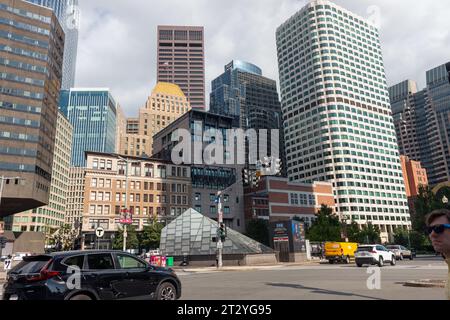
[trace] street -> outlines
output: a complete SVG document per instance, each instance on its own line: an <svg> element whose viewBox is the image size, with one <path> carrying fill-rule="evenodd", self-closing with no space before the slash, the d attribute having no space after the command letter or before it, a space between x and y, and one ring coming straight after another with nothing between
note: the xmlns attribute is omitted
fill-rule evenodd
<svg viewBox="0 0 450 320"><path fill-rule="evenodd" d="M386 266L381 269L381 290L368 290L367 285L367 279L371 276L367 272L367 267L357 268L354 264L348 265L318 265L295 267L274 268L270 270L262 270L198 273L177 273L182 281L183 289L182 299L191 300L319 300L380 300L384 299L391 300L415 299L426 300L441 300L445 299L443 288L424 288L404 287L402 282L422 279L445 280L447 275L447 267L444 261L438 257L426 257L411 261L407 260L401 261L394 267Z"/></svg>
<svg viewBox="0 0 450 320"><path fill-rule="evenodd" d="M447 266L441 257L427 256L412 260L398 261L396 266L386 266L381 269L381 288L372 290L367 288L367 280L372 275L367 273L368 267L358 268L355 264L345 265L314 264L306 266L274 266L247 268L247 270L227 271L216 271L210 268L202 269L186 269L191 271L176 270L182 284L182 300L385 300L445 300L444 288L419 288L402 286L405 281L430 279L431 280L446 280L447 272ZM0 280L0 297L2 294L3 280Z"/></svg>

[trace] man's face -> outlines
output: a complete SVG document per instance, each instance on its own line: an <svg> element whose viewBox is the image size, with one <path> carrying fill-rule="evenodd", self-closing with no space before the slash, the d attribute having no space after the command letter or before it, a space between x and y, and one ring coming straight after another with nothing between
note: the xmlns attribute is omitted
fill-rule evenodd
<svg viewBox="0 0 450 320"><path fill-rule="evenodd" d="M436 251L443 254L448 258L450 257L450 229L445 229L444 233L438 234L433 231L430 235L430 237L433 246ZM446 224L450 223L447 218L446 216L442 216L437 218L430 224L430 227L438 225Z"/></svg>

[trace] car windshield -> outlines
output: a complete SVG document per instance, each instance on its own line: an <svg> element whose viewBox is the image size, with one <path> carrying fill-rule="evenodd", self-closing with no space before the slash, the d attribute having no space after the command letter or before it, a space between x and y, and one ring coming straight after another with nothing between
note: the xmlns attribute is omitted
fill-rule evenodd
<svg viewBox="0 0 450 320"><path fill-rule="evenodd" d="M397 246L387 246L387 249L399 249L399 247Z"/></svg>

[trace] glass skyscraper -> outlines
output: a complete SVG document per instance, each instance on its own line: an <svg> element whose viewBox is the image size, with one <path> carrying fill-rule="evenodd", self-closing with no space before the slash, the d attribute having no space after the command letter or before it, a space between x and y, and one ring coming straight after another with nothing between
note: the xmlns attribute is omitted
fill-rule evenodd
<svg viewBox="0 0 450 320"><path fill-rule="evenodd" d="M238 60L234 60L226 65L224 73L212 81L212 91L210 95L210 111L213 113L230 116L234 117L239 125L241 129L253 129L257 130L264 129L276 129L280 130L278 155L283 161L285 165L284 152L283 129L281 111L281 107L277 90L276 82L263 76L260 68L253 64ZM270 140L268 146L268 152L270 156Z"/></svg>
<svg viewBox="0 0 450 320"><path fill-rule="evenodd" d="M75 81L76 65L78 42L78 29L79 17L78 0L24 0L33 3L53 9L55 14L60 22L65 34L65 44L64 57L63 72L62 89L69 89L74 87Z"/></svg>
<svg viewBox="0 0 450 320"><path fill-rule="evenodd" d="M64 32L52 10L22 1L0 0L0 177L11 177L4 180L0 178L1 196L0 216L6 216L48 204L52 177L52 169L58 108L58 101L61 85L64 45Z"/></svg>
<svg viewBox="0 0 450 320"><path fill-rule="evenodd" d="M399 149L401 154L420 162L427 172L429 183L432 187L450 180L450 74L450 62L427 71L426 76L426 88L420 91L417 90L417 85L414 81L406 80L389 88L392 110L399 143Z"/></svg>
<svg viewBox="0 0 450 320"><path fill-rule="evenodd" d="M276 33L283 115L285 122L285 135L289 180L298 182L329 181L333 183L337 212L342 220L355 221L361 225L371 223L380 227L382 240L389 241L397 228L405 228L411 225L400 160L396 135L392 117L378 30L362 18L328 1L313 0L278 28Z"/></svg>
<svg viewBox="0 0 450 320"><path fill-rule="evenodd" d="M60 105L60 110L69 120L73 127L73 143L71 159L71 165L77 167L84 167L86 163L85 158L85 151L114 153L116 145L116 132L117 128L116 123L116 103L109 90L100 88L96 89L77 89L65 90L61 92Z"/></svg>

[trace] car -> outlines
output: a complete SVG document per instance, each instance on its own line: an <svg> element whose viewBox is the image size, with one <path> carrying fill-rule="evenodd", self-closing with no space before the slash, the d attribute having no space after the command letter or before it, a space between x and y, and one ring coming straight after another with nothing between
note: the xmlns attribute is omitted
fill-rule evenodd
<svg viewBox="0 0 450 320"><path fill-rule="evenodd" d="M358 246L358 248L355 253L355 261L357 266L361 267L365 264L374 265L378 265L379 267L383 267L385 262L389 262L392 266L396 266L396 259L395 254L383 246L378 244L373 245L362 245Z"/></svg>
<svg viewBox="0 0 450 320"><path fill-rule="evenodd" d="M132 300L175 300L181 298L181 282L172 269L152 266L143 260L131 254L125 252L108 250L99 250L95 251L81 251L59 252L25 257L19 264L8 272L4 290L3 300Z"/></svg>
<svg viewBox="0 0 450 320"><path fill-rule="evenodd" d="M413 255L412 251L403 246L399 245L387 245L386 248L391 251L395 253L397 259L402 260L406 258L408 258L411 260L413 260Z"/></svg>
<svg viewBox="0 0 450 320"><path fill-rule="evenodd" d="M341 242L325 242L325 256L331 265L336 262L342 262L348 264L354 258L354 254L356 250L358 245L357 243Z"/></svg>
<svg viewBox="0 0 450 320"><path fill-rule="evenodd" d="M22 261L24 257L28 256L30 254L26 253L15 253L12 258L13 261Z"/></svg>
<svg viewBox="0 0 450 320"><path fill-rule="evenodd" d="M8 256L5 255L0 257L0 262L4 262L7 258L8 260Z"/></svg>

